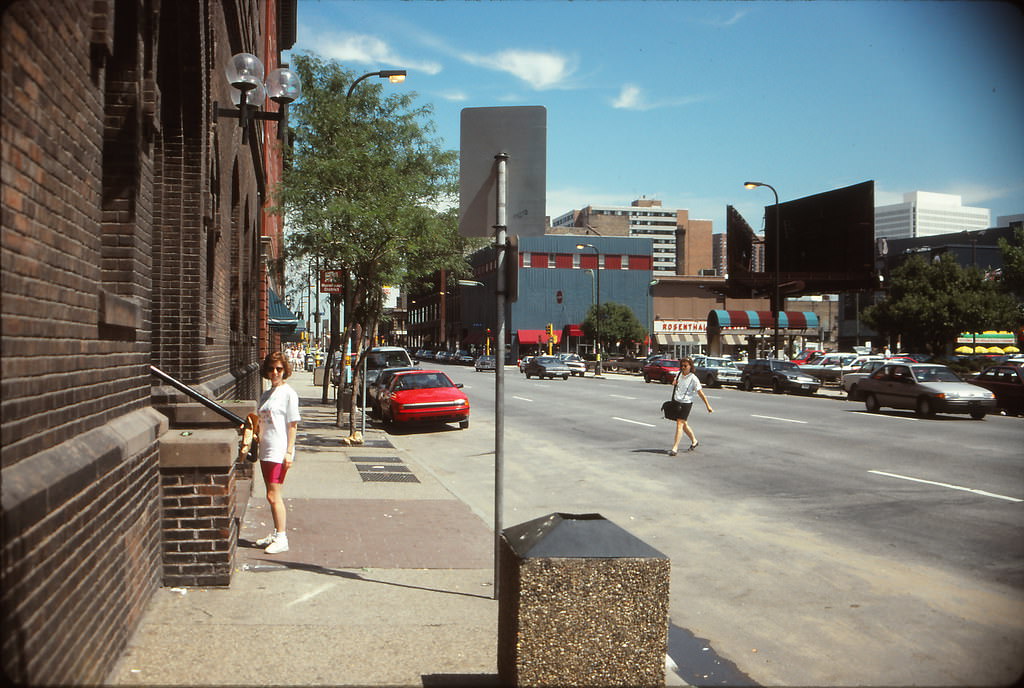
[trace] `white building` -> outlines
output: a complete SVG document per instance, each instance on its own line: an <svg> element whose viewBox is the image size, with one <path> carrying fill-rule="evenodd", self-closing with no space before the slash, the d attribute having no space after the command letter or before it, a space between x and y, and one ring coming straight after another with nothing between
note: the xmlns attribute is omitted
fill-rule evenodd
<svg viewBox="0 0 1024 688"><path fill-rule="evenodd" d="M904 194L904 203L875 207L875 238L899 239L931 236L964 231L986 229L990 227L990 209L963 206L960 195L916 191Z"/></svg>

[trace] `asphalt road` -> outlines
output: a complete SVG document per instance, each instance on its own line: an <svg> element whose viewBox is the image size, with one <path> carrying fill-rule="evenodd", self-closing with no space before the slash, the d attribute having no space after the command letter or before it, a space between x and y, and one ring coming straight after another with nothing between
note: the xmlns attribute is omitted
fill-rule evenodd
<svg viewBox="0 0 1024 688"><path fill-rule="evenodd" d="M977 422L957 415L925 420L904 412L865 413L862 403L725 389L708 391L715 412L710 415L697 403L690 419L702 444L695 453L668 457L674 424L659 417L670 387L625 377L527 381L513 368L507 368L505 402L504 527L553 512L600 513L668 555L672 561L671 621L676 634L681 674L692 684L829 685L1007 685L1024 673L1024 419L995 416ZM473 405L472 428L402 432L394 438L489 523L494 523L494 375L456 366L439 366L464 385ZM698 667L702 651L717 660Z"/></svg>

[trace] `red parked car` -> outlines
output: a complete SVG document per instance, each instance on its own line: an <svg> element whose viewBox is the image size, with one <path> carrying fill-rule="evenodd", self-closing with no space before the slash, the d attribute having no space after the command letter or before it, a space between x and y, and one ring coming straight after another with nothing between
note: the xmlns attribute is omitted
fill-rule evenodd
<svg viewBox="0 0 1024 688"><path fill-rule="evenodd" d="M974 384L985 388L993 392L996 397L997 406L1009 415L1024 415L1024 365L1008 363L1009 364L995 365L988 368L969 381Z"/></svg>
<svg viewBox="0 0 1024 688"><path fill-rule="evenodd" d="M675 359L660 358L651 361L643 367L642 371L645 382L658 381L658 382L671 383L679 372L680 365L680 361Z"/></svg>
<svg viewBox="0 0 1024 688"><path fill-rule="evenodd" d="M395 373L380 400L380 413L385 424L426 422L437 423L458 422L461 429L469 428L470 406L468 398L461 390L462 384L456 384L441 370L412 370Z"/></svg>

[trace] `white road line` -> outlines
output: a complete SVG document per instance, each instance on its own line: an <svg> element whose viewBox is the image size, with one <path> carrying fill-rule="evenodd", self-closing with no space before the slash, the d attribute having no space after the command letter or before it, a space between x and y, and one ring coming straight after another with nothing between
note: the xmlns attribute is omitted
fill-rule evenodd
<svg viewBox="0 0 1024 688"><path fill-rule="evenodd" d="M527 398L517 396L513 395L513 398L519 400L528 402L532 403L534 400Z"/></svg>
<svg viewBox="0 0 1024 688"><path fill-rule="evenodd" d="M980 495L1018 503L1024 500L976 489L907 476L876 470L870 470L867 472L879 475L899 479L964 491Z"/></svg>
<svg viewBox="0 0 1024 688"><path fill-rule="evenodd" d="M920 421L921 419L914 416L900 415L890 415L882 413L873 413L866 411L859 411L858 413L864 416L875 418L884 418L898 420Z"/></svg>
<svg viewBox="0 0 1024 688"><path fill-rule="evenodd" d="M772 420L783 422L795 423L800 424L805 424L809 423L806 421L775 417L752 414L751 413L751 417Z"/></svg>
<svg viewBox="0 0 1024 688"><path fill-rule="evenodd" d="M610 394L609 397L618 398L628 400L636 400L637 398L638 397L629 396L614 394Z"/></svg>
<svg viewBox="0 0 1024 688"><path fill-rule="evenodd" d="M635 424L648 427L658 427L655 425L638 421L617 417L611 417L615 420L621 421L623 422Z"/></svg>

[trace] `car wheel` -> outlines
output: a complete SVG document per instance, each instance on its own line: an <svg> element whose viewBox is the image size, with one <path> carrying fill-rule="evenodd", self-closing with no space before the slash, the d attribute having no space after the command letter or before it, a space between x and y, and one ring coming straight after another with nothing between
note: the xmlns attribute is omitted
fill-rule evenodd
<svg viewBox="0 0 1024 688"><path fill-rule="evenodd" d="M879 411L880 406L877 399L875 395L869 393L865 398L865 407L868 412L874 413Z"/></svg>
<svg viewBox="0 0 1024 688"><path fill-rule="evenodd" d="M714 388L721 388L722 386L716 375L713 375L708 378L707 386Z"/></svg>
<svg viewBox="0 0 1024 688"><path fill-rule="evenodd" d="M971 418L975 420L980 420L984 419L987 413L986 409L972 409L970 413Z"/></svg>
<svg viewBox="0 0 1024 688"><path fill-rule="evenodd" d="M569 375L568 374L564 374L562 377L562 379L566 381L569 379Z"/></svg>
<svg viewBox="0 0 1024 688"><path fill-rule="evenodd" d="M784 387L782 383L779 379L775 378L772 382L772 389L773 393L777 394L781 394L785 391Z"/></svg>
<svg viewBox="0 0 1024 688"><path fill-rule="evenodd" d="M916 407L916 412L918 416L926 418L933 417L935 412L930 400L926 397L921 397L918 401Z"/></svg>
<svg viewBox="0 0 1024 688"><path fill-rule="evenodd" d="M463 430L469 428L470 422L468 418L467 419L460 421L459 422L459 428Z"/></svg>
<svg viewBox="0 0 1024 688"><path fill-rule="evenodd" d="M746 378L748 379L743 380L741 385L744 390L749 391L753 391L754 387L753 383L751 378Z"/></svg>
<svg viewBox="0 0 1024 688"><path fill-rule="evenodd" d="M651 379L645 375L644 378L644 382L646 383L650 383L651 381Z"/></svg>
<svg viewBox="0 0 1024 688"><path fill-rule="evenodd" d="M858 394L856 384L848 390L847 395L847 400L854 401L858 401Z"/></svg>
<svg viewBox="0 0 1024 688"><path fill-rule="evenodd" d="M529 373L526 373L524 372L526 378L528 381L531 377Z"/></svg>

